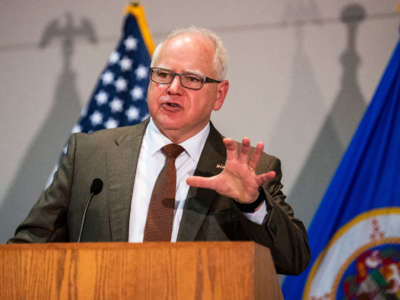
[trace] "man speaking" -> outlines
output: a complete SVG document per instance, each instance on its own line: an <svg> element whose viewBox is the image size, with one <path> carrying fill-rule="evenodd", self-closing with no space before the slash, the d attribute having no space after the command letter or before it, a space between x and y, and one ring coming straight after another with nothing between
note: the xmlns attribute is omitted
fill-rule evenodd
<svg viewBox="0 0 400 300"><path fill-rule="evenodd" d="M17 229L15 235L9 242L14 242L119 241L139 242L152 241L204 241L251 240L270 248L277 272L287 274L299 274L307 266L310 256L306 232L302 222L296 219L282 192L280 161L276 158L263 153L263 143L258 143L253 149L248 138L243 138L241 144L222 136L210 122L211 112L221 109L230 85L225 78L227 66L227 54L220 38L209 30L198 28L189 28L173 32L157 47L153 55L150 73L151 79L148 89L148 105L151 117L139 125L99 131L91 134L73 134L69 141L67 154L63 158L51 184L43 193L25 220Z"/></svg>

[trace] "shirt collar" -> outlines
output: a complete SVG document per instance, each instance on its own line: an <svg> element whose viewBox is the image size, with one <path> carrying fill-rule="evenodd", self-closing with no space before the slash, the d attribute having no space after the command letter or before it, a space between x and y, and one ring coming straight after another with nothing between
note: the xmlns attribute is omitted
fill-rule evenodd
<svg viewBox="0 0 400 300"><path fill-rule="evenodd" d="M199 160L201 153L210 131L210 125L208 122L207 125L198 133L190 138L179 144L184 148L186 153L195 161ZM148 140L146 152L147 150L152 156L164 146L168 144L172 143L172 141L162 134L154 123L151 117L150 121L147 127L144 139Z"/></svg>

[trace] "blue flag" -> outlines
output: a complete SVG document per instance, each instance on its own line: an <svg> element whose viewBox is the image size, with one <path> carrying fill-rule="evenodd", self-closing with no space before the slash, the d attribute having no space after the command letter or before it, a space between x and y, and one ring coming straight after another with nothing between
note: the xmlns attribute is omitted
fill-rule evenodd
<svg viewBox="0 0 400 300"><path fill-rule="evenodd" d="M400 41L396 47L374 96L332 180L308 230L312 258L309 267L304 273L297 277L287 276L282 287L285 299L311 299L315 300L330 299L400 299Z"/></svg>
<svg viewBox="0 0 400 300"><path fill-rule="evenodd" d="M101 129L117 127L136 124L148 117L148 111L146 99L147 89L149 81L149 68L154 45L145 20L144 10L139 4L132 4L126 8L126 16L121 39L116 49L111 55L107 64L104 70L100 76L96 87L86 108L82 111L80 120L77 125L73 128L72 132L91 132Z"/></svg>

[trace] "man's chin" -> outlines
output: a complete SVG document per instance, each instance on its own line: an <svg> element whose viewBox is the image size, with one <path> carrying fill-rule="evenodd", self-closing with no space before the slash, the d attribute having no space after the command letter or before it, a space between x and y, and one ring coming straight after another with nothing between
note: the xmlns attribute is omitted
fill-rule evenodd
<svg viewBox="0 0 400 300"><path fill-rule="evenodd" d="M160 118L153 118L154 122L161 131L161 129L168 130L178 130L178 129L183 127L182 118L176 118L168 116L163 116Z"/></svg>
<svg viewBox="0 0 400 300"><path fill-rule="evenodd" d="M157 127L163 134L168 136L167 132L172 132L179 131L182 127L182 123L174 121L166 121L162 120L162 121L153 119L154 122Z"/></svg>

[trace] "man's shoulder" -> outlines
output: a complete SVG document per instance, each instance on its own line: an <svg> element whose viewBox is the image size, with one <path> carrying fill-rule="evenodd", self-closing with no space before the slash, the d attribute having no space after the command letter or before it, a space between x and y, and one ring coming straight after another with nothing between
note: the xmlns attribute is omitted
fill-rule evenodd
<svg viewBox="0 0 400 300"><path fill-rule="evenodd" d="M88 133L79 132L74 134L78 139L89 139L93 140L110 139L114 139L122 136L139 134L143 133L147 125L146 121L140 123L135 125L125 126L115 128L107 129L103 129Z"/></svg>
<svg viewBox="0 0 400 300"><path fill-rule="evenodd" d="M115 142L121 141L127 138L139 136L143 135L148 122L145 121L135 125L119 127L110 129L104 129L96 131L89 133L77 133L73 134L74 138L78 141L92 143L110 141L117 141Z"/></svg>
<svg viewBox="0 0 400 300"><path fill-rule="evenodd" d="M213 142L219 144L223 151L226 151L225 144L224 146L223 139L227 136L225 136L218 131L215 126L211 123L210 138ZM280 165L280 159L274 155L264 152L263 152L260 158L260 162L259 165L262 166L269 166L272 164L276 164ZM235 139L235 143L236 142L238 146L238 150L240 151L241 143L242 142ZM255 151L255 147L251 147L251 151Z"/></svg>

